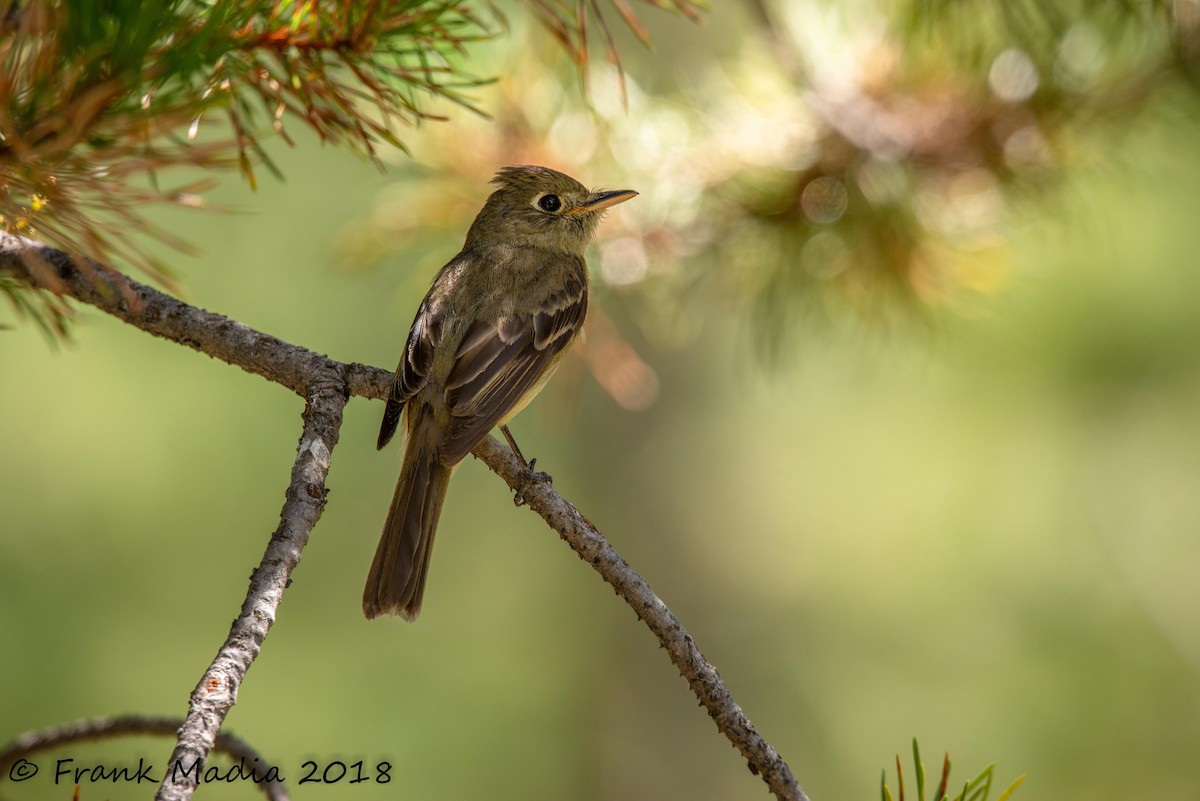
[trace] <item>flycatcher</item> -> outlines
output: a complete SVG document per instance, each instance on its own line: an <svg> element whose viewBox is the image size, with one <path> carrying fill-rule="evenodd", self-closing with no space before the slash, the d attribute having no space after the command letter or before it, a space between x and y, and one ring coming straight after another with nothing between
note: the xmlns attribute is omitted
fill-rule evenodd
<svg viewBox="0 0 1200 801"><path fill-rule="evenodd" d="M417 311L389 393L377 445L381 449L391 440L402 417L407 440L402 468L364 592L363 609L368 620L389 612L414 621L420 611L435 532L452 470L493 427L505 424L537 394L581 329L588 306L588 277L584 254L605 209L638 195L632 190L590 191L568 175L536 165L501 168L493 181L497 186L469 229L462 251L440 270Z"/></svg>

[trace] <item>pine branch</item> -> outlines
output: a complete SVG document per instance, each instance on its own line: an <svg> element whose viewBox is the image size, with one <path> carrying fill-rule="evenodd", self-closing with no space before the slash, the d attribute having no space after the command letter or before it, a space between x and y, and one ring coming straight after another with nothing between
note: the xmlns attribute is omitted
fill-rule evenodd
<svg viewBox="0 0 1200 801"><path fill-rule="evenodd" d="M0 1L0 231L33 237L100 262L126 261L165 287L173 288L171 267L151 254L138 237L153 238L185 253L192 245L147 221L142 209L157 202L204 208L203 194L217 183L210 178L167 188L159 184L180 167L203 168L210 176L237 170L254 187L259 165L278 175L261 144L273 134L293 145L288 126L308 127L324 141L354 149L379 163L379 149L406 149L399 130L425 120L445 120L429 106L438 97L482 114L469 91L492 82L469 75L462 63L470 45L497 35L499 11L488 3L414 0L146 0L140 5ZM577 12L570 0L526 0L526 4L573 56L581 73L586 66L587 11L602 21L597 0ZM69 311L41 292L25 299L13 287L0 282L0 293L55 337L65 332ZM645 42L645 32L627 0L612 0L627 25ZM694 0L676 0L675 9L695 19ZM611 40L607 59L620 65Z"/></svg>
<svg viewBox="0 0 1200 801"><path fill-rule="evenodd" d="M26 283L42 283L52 274L60 291L155 335L171 339L280 384L305 397L304 428L278 530L273 535L231 633L192 694L188 716L169 764L187 771L209 753L241 683L269 631L290 575L325 504L325 478L340 429L342 408L350 395L383 399L391 373L367 366L341 363L172 298L96 263L79 261L35 241L0 233L0 273L7 272ZM751 772L761 776L777 799L808 801L785 762L745 717L716 670L703 655L679 620L588 520L549 484L536 482L511 451L489 436L472 451L513 489L623 598L657 638L719 729L745 757ZM165 778L156 797L160 801L190 799L195 782L168 783Z"/></svg>
<svg viewBox="0 0 1200 801"><path fill-rule="evenodd" d="M259 140L275 132L288 139L287 122L308 126L323 139L348 146L373 158L380 143L403 148L396 126L431 117L425 102L436 95L473 108L463 89L481 84L450 63L450 56L492 33L464 3L377 0L367 4L334 0L297 3L284 0L149 0L141 6L115 4L84 7L64 2L22 3L0 0L0 14L8 23L0 29L0 229L47 238L66 249L104 262L119 255L161 283L169 282L169 270L127 234L144 233L177 246L185 245L147 223L139 209L152 201L196 205L211 180L165 190L158 187L159 175L181 165L215 171L236 168L253 184L255 164L267 162ZM152 190L136 188L131 179L149 176Z"/></svg>

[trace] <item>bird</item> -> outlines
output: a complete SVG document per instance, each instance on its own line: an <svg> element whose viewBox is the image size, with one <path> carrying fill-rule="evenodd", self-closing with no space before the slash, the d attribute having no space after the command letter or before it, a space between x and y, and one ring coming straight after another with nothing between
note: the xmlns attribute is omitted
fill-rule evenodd
<svg viewBox="0 0 1200 801"><path fill-rule="evenodd" d="M505 425L540 391L580 332L588 309L589 284L585 253L606 210L639 194L632 190L590 190L570 176L543 166L521 165L501 168L492 180L495 187L468 230L462 250L438 272L416 313L388 393L376 448L384 449L402 423L407 439L401 470L364 590L362 611L368 620L391 613L413 622L421 610L434 538L450 478L458 463L495 427L499 425L524 463L524 458Z"/></svg>

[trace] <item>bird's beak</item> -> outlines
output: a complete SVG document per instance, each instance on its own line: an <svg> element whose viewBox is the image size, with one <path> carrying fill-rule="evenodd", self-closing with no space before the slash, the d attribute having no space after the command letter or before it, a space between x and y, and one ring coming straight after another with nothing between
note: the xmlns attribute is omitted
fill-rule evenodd
<svg viewBox="0 0 1200 801"><path fill-rule="evenodd" d="M568 216L574 216L586 213L597 212L618 204L637 196L638 192L631 190L614 190L592 193L582 205L564 213Z"/></svg>

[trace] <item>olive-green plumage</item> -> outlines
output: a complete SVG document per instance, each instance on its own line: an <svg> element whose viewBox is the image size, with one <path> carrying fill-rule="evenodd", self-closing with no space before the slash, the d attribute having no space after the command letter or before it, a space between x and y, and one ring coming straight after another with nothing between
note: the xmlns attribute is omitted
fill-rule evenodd
<svg viewBox="0 0 1200 801"><path fill-rule="evenodd" d="M588 279L584 254L605 209L638 194L629 190L591 192L570 176L543 167L519 166L501 169L493 181L497 186L470 227L463 250L441 269L418 309L387 402L377 447L388 444L402 418L408 441L399 480L364 591L363 608L368 619L392 612L412 621L419 614L435 531L452 470L493 427L504 424L536 395L582 327L588 306Z"/></svg>

